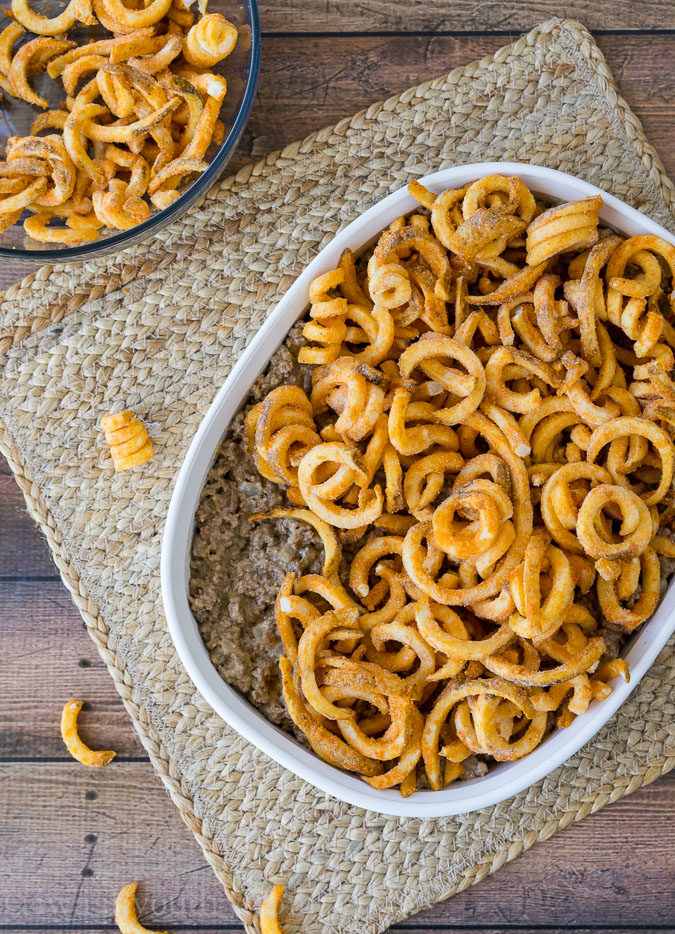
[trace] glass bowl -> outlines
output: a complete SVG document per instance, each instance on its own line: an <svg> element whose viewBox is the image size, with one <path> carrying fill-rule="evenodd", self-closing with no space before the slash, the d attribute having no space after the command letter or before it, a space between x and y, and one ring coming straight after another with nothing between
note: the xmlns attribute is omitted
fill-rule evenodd
<svg viewBox="0 0 675 934"><path fill-rule="evenodd" d="M22 227L27 211L15 225L0 234L0 257L41 264L47 262L70 262L118 252L153 236L202 199L218 179L232 156L249 116L257 85L260 56L260 26L257 0L209 0L208 13L221 13L237 27L239 34L237 43L231 55L211 69L227 79L228 90L219 116L225 126L225 135L219 147L212 146L204 158L210 163L209 168L188 185L177 200L165 209L158 210L151 206L151 214L147 220L129 230L102 230L98 240L76 245L43 244L29 238ZM3 94L0 104L0 144L3 148L11 135L28 136L31 123L40 110L19 99ZM62 86L45 74L30 78L30 83L48 102L50 107L57 108L65 93ZM100 26L69 30L65 35L79 44L112 36ZM66 5L61 1L56 8L51 0L30 0L30 8L52 18ZM30 34L17 45L35 37ZM4 9L10 4L2 3Z"/></svg>

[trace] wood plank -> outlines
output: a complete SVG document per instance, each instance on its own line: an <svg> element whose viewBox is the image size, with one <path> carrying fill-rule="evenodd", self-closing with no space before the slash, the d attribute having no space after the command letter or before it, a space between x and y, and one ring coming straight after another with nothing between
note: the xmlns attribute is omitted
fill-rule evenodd
<svg viewBox="0 0 675 934"><path fill-rule="evenodd" d="M35 757L56 757L68 760L68 754L61 741L59 724L62 706L70 697L80 697L88 702L80 717L82 737L95 748L113 748L120 756L145 757L145 753L137 737L105 666L98 654L69 595L61 583L55 582L0 583L0 605L3 609L0 630L0 683L3 687L0 709L0 758Z"/></svg>
<svg viewBox="0 0 675 934"><path fill-rule="evenodd" d="M613 4L602 3L590 5L581 0L570 0L563 9L555 0L531 0L527 4L514 0L491 0L478 4L465 0L414 0L402 5L393 0L371 0L367 4L354 0L328 0L320 5L308 5L299 0L274 0L263 5L262 13L263 31L284 33L405 32L449 32L456 33L487 32L516 33L527 30L553 16L561 16L579 20L590 30L625 30L672 29L672 8L667 0L649 0L643 5L621 0Z"/></svg>
<svg viewBox="0 0 675 934"><path fill-rule="evenodd" d="M0 529L2 533L0 540L0 580L39 577L58 580L58 572L52 560L46 540L27 512L24 498L20 489L11 476L0 471ZM6 462L0 457L3 466L8 470Z"/></svg>
<svg viewBox="0 0 675 934"><path fill-rule="evenodd" d="M582 0L568 0L563 9L556 0L530 0L526 4L515 0L485 0L481 3L464 0L409 0L404 4L391 0L369 0L368 4L355 0L325 0L320 4L307 3L302 0L266 0L261 9L263 31L269 32L294 33L349 32L445 32L489 31L515 32L528 29L552 16L563 16L578 19L591 30L639 30L672 28L672 5L666 0L651 0L638 4L625 0L610 3L589 4Z"/></svg>
<svg viewBox="0 0 675 934"><path fill-rule="evenodd" d="M13 897L3 905L4 925L96 926L110 924L114 897L121 884L141 878L142 920L154 927L171 925L219 927L235 920L217 882L147 763L116 762L97 772L72 762L43 764L7 763L0 766L0 820L3 826L4 858L0 871L11 881ZM477 886L407 923L411 930L421 932L429 925L505 930L511 928L564 927L595 928L669 926L675 915L675 893L672 885L675 824L670 818L675 802L675 780L662 780L556 836L554 840L536 847Z"/></svg>
<svg viewBox="0 0 675 934"><path fill-rule="evenodd" d="M400 93L407 88L494 52L509 40L493 35L470 37L444 36L422 37L413 35L402 37L308 37L266 38L258 95L241 147L231 165L235 169L318 129L351 115L377 101ZM642 122L648 137L663 159L670 174L675 175L675 100L672 94L673 69L671 64L675 50L674 34L665 36L607 36L599 38L599 44L616 76L620 89Z"/></svg>

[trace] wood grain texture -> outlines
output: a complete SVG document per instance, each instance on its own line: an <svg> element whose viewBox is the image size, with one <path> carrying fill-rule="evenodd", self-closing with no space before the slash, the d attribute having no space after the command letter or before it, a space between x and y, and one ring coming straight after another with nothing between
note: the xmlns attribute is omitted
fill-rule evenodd
<svg viewBox="0 0 675 934"><path fill-rule="evenodd" d="M143 880L138 906L146 923L156 927L170 925L219 926L235 919L217 881L147 763L115 762L98 771L72 762L55 763L0 763L0 789L5 858L0 873L11 867L11 887L0 879L0 915L6 925L103 925L110 922L115 893L126 881ZM553 926L622 928L627 931L641 925L667 926L675 916L674 870L675 823L669 819L675 804L675 777L650 786L557 835L554 841L538 846L481 883L412 921L412 929L423 930L425 924L441 925L449 930L477 925L505 931L511 928ZM659 858L654 858L654 829L660 827ZM630 846L624 845L630 827Z"/></svg>
<svg viewBox="0 0 675 934"><path fill-rule="evenodd" d="M353 114L375 102L401 93L405 89L496 51L506 42L503 36L486 35L477 37L429 36L378 37L358 36L266 38L258 95L242 144L232 167L236 169L252 159L258 159L316 130ZM643 124L647 137L660 154L670 176L675 175L675 97L673 93L675 38L674 34L666 36L643 36L627 35L598 37L598 43L615 75L621 92Z"/></svg>
<svg viewBox="0 0 675 934"><path fill-rule="evenodd" d="M394 0L324 0L320 2L304 2L296 0L266 0L261 5L263 31L287 33L404 32L513 32L523 31L553 16L579 19L591 30L623 30L672 29L672 4L667 0L649 0L639 3L628 0L590 4L584 0L569 0L563 5L557 0L536 0L528 2L517 0L487 0L477 3L472 0L406 0L405 4Z"/></svg>
<svg viewBox="0 0 675 934"><path fill-rule="evenodd" d="M4 472L0 471L0 534L2 538L2 559L0 563L0 580L19 580L35 577L58 579L58 573L52 561L48 547L44 538L27 514L23 494L11 476L7 473L9 469L3 458L1 462Z"/></svg>
<svg viewBox="0 0 675 934"><path fill-rule="evenodd" d="M94 932L113 931L113 900L122 883L141 879L139 905L144 923L188 934L242 929L220 887L149 765L112 683L50 559L46 543L26 513L22 496L3 461L0 465L0 805L0 928ZM258 99L231 170L407 88L492 52L539 21L562 12L555 0L484 0L409 0L404 4L388 0L262 0L264 47ZM477 886L396 928L415 934L447 931L599 934L675 932L675 773L542 843ZM671 0L585 2L570 0L562 13L605 33L596 38L624 94L673 177L675 173L674 29ZM59 738L58 724L62 702L77 695L91 702L81 715L83 737L95 747L117 749L119 756L106 770L89 770L70 760ZM0 290L23 278L34 268L17 262L0 262Z"/></svg>
<svg viewBox="0 0 675 934"><path fill-rule="evenodd" d="M0 582L0 603L3 619L0 629L0 685L12 685L12 691L3 692L3 701L0 707L0 759L29 758L69 758L58 731L63 703L72 698L81 698L88 702L80 715L79 722L83 739L95 748L113 749L121 756L146 757L103 662L100 658L68 593L58 581L34 581L21 583Z"/></svg>

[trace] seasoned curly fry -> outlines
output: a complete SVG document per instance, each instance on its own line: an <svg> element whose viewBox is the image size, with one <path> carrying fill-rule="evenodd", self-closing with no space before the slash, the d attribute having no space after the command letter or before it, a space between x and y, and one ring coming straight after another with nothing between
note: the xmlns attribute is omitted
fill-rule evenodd
<svg viewBox="0 0 675 934"><path fill-rule="evenodd" d="M0 86L9 96L18 96L10 75L13 52L13 48L18 39L25 34L25 29L18 23L10 23L0 34Z"/></svg>
<svg viewBox="0 0 675 934"><path fill-rule="evenodd" d="M278 919L278 912L284 890L284 885L275 885L270 892L261 906L260 913L260 924L261 934L282 934Z"/></svg>
<svg viewBox="0 0 675 934"><path fill-rule="evenodd" d="M153 448L146 429L140 420L135 417L132 412L126 410L104 416L101 420L101 427L105 434L106 440L110 448L115 470L120 471L143 464L152 456Z"/></svg>
<svg viewBox="0 0 675 934"><path fill-rule="evenodd" d="M13 57L9 71L9 77L14 90L14 94L27 102L43 108L47 107L47 101L36 93L28 83L28 74L42 68L49 59L73 47L75 43L67 40L60 40L49 38L38 38L30 41L23 45Z"/></svg>
<svg viewBox="0 0 675 934"><path fill-rule="evenodd" d="M121 934L167 934L167 932L153 932L141 925L137 918L135 904L135 896L138 883L134 882L123 887L118 894L115 905L115 922L120 930Z"/></svg>
<svg viewBox="0 0 675 934"><path fill-rule="evenodd" d="M93 767L102 767L109 763L115 756L115 751L94 751L84 744L79 736L77 728L77 719L84 702L80 700L73 699L66 703L63 709L61 719L61 734L64 742L70 754L81 763Z"/></svg>
<svg viewBox="0 0 675 934"><path fill-rule="evenodd" d="M232 24L221 14L210 14L206 13L188 32L183 44L184 57L194 67L209 68L228 56L234 49L238 35L236 27Z"/></svg>
<svg viewBox="0 0 675 934"><path fill-rule="evenodd" d="M12 13L17 21L28 30L42 36L54 36L67 31L77 24L88 25L96 25L97 21L93 15L90 0L71 0L66 7L58 16L51 18L43 16L31 10L28 4L28 0L12 0L11 7Z"/></svg>

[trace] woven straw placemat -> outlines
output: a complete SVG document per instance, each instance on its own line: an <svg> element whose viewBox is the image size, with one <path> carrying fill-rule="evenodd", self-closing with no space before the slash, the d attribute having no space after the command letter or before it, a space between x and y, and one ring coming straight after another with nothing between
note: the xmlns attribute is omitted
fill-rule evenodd
<svg viewBox="0 0 675 934"><path fill-rule="evenodd" d="M416 176L462 162L498 159L529 161L560 168L608 189L673 230L675 192L638 122L618 93L601 54L581 25L553 19L495 55L410 90L241 171L212 191L203 205L156 240L111 259L42 269L0 299L0 442L78 606L164 784L201 846L249 931L258 931L254 913L273 880L287 883L283 914L286 931L375 932L472 884L555 831L651 781L675 765L674 707L675 645L672 641L627 703L590 745L542 782L501 805L461 818L427 821L386 818L339 803L286 772L228 729L194 690L175 653L163 617L158 578L161 533L176 472L198 424L241 349L306 262L345 224L386 194ZM102 413L124 407L134 409L147 423L157 451L146 467L114 476L97 427Z"/></svg>

